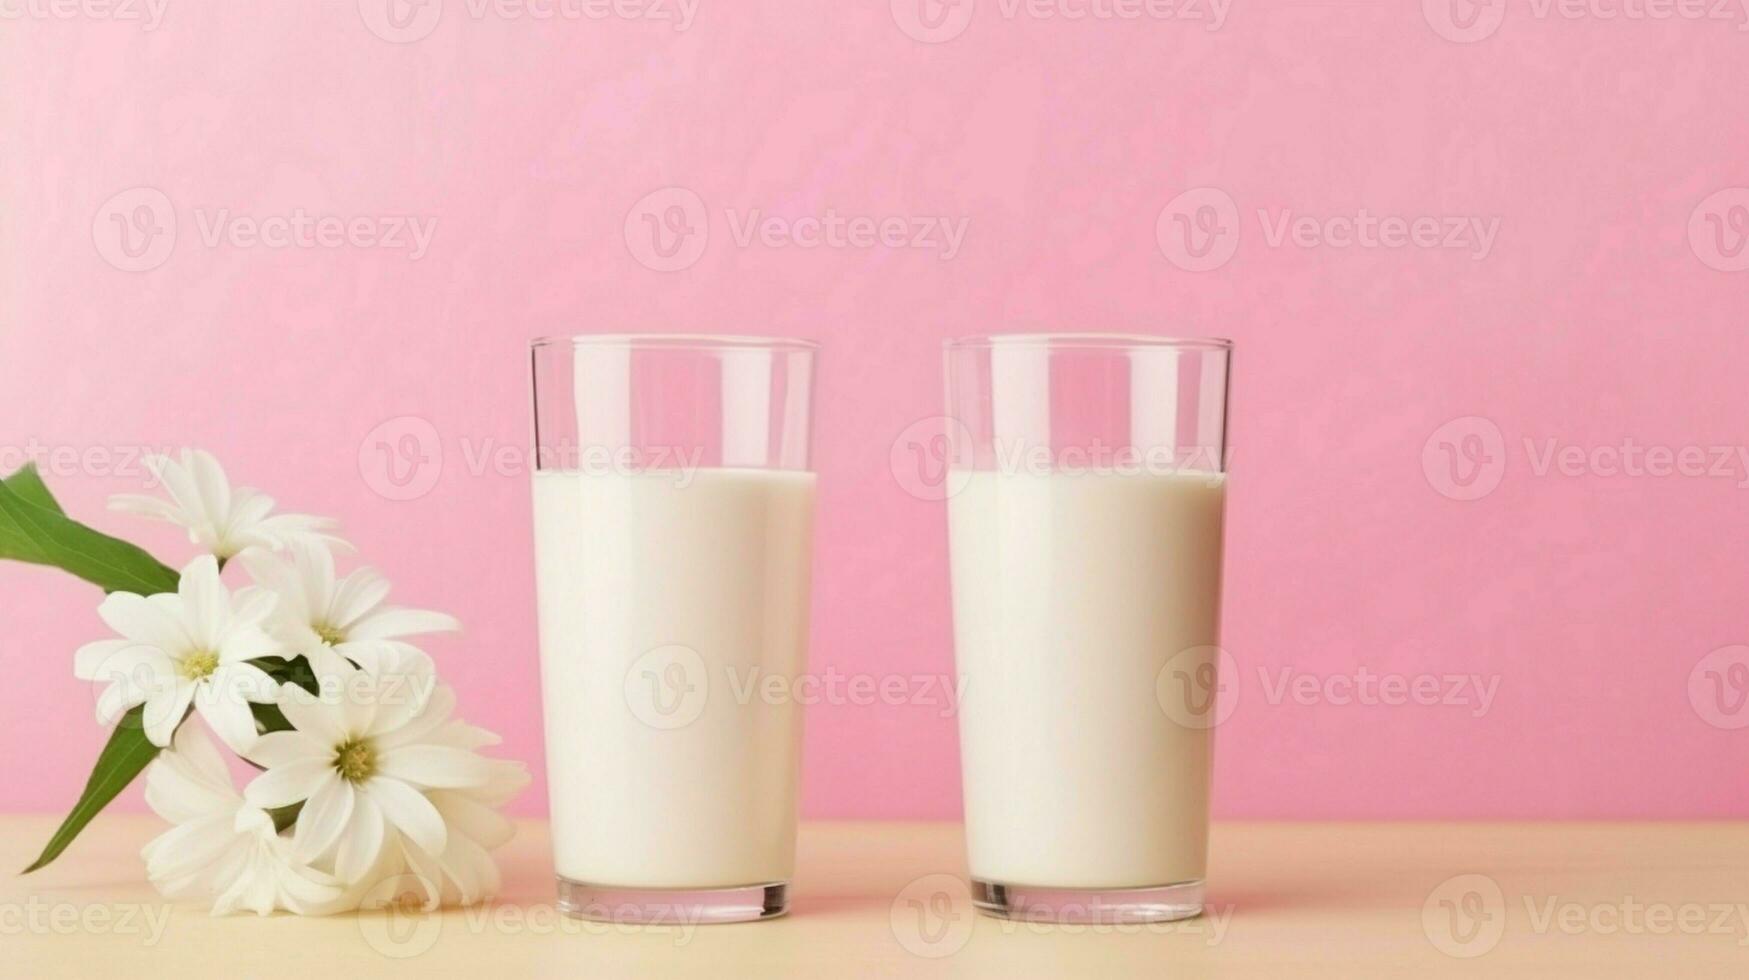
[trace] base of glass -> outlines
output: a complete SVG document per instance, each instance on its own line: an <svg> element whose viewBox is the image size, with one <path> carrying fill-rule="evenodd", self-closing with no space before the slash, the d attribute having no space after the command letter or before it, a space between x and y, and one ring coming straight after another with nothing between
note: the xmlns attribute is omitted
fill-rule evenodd
<svg viewBox="0 0 1749 980"><path fill-rule="evenodd" d="M1107 889L1073 889L1003 884L974 877L971 882L973 904L981 911L998 917L1030 922L1075 923L1159 923L1192 918L1203 913L1205 884L1200 880L1148 887Z"/></svg>
<svg viewBox="0 0 1749 980"><path fill-rule="evenodd" d="M788 912L788 882L778 882L710 889L640 889L591 884L561 877L557 877L558 909L566 915L591 921L648 925L690 925L742 922L776 917Z"/></svg>

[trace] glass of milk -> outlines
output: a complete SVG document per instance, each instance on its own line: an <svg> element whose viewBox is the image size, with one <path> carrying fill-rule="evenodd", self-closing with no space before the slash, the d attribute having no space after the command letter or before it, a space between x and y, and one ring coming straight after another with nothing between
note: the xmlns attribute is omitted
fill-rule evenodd
<svg viewBox="0 0 1749 980"><path fill-rule="evenodd" d="M741 921L783 914L794 858L801 708L790 695L805 668L815 476L808 468L814 344L794 339L674 335L592 335L541 339L532 343L536 465L532 481L540 651L552 841L561 909L575 916L618 922L685 923Z"/></svg>
<svg viewBox="0 0 1749 980"><path fill-rule="evenodd" d="M1010 334L950 341L947 346L948 502L956 663L965 686L959 715L966 831L974 901L988 913L1030 920L1140 922L1194 917L1203 908L1211 769L1211 730L1219 719L1219 628L1229 341L1092 334Z"/></svg>

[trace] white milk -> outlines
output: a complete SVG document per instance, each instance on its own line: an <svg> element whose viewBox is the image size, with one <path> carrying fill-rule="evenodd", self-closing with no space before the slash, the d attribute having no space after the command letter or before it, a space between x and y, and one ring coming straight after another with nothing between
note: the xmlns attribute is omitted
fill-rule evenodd
<svg viewBox="0 0 1749 980"><path fill-rule="evenodd" d="M1070 888L1157 887L1205 878L1211 758L1210 731L1176 721L1155 695L1163 666L1183 650L1217 643L1225 483L1220 475L1007 474L955 473L965 486L948 503L957 664L965 683L960 724L969 863L973 877L1004 884Z"/></svg>
<svg viewBox="0 0 1749 980"><path fill-rule="evenodd" d="M532 478L547 762L556 872L573 881L628 888L716 888L786 881L792 874L801 717L793 698L761 696L756 681L773 675L790 683L805 667L814 477L810 473L745 469L704 469L617 476L543 471Z"/></svg>

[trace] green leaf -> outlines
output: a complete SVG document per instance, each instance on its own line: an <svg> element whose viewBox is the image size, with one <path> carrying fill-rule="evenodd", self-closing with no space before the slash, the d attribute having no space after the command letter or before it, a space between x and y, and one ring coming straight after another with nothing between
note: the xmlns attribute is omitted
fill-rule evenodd
<svg viewBox="0 0 1749 980"><path fill-rule="evenodd" d="M255 659L248 662L268 675L277 682L294 684L313 694L321 694L320 683L316 676L310 663L306 657L299 655L288 660L271 657Z"/></svg>
<svg viewBox="0 0 1749 980"><path fill-rule="evenodd" d="M267 811L273 820L276 832L282 832L294 825L305 805L305 801L301 801L283 807L271 809Z"/></svg>
<svg viewBox="0 0 1749 980"><path fill-rule="evenodd" d="M144 595L176 591L180 574L133 544L105 535L64 516L31 466L0 482L0 559L10 559L60 568L109 592L128 591Z"/></svg>
<svg viewBox="0 0 1749 980"><path fill-rule="evenodd" d="M39 856L23 873L29 873L42 868L57 858L92 819L156 757L160 750L147 739L143 729L143 706L131 709L121 718L101 754L80 798Z"/></svg>
<svg viewBox="0 0 1749 980"><path fill-rule="evenodd" d="M281 731L292 730L294 727L276 704L268 703L251 703L249 707L255 719L263 734Z"/></svg>
<svg viewBox="0 0 1749 980"><path fill-rule="evenodd" d="M28 503L64 514L64 510L55 499L41 479L34 463L29 463L1 482Z"/></svg>

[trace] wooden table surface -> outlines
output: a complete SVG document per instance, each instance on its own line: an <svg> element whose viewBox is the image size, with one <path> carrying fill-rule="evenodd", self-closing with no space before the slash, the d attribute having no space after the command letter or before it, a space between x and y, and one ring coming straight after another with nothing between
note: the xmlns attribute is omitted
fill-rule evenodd
<svg viewBox="0 0 1749 980"><path fill-rule="evenodd" d="M584 923L555 914L545 824L529 821L502 854L506 892L494 905L431 916L383 912L312 920L287 916L211 918L201 906L163 902L145 881L137 849L163 826L150 816L104 815L54 866L30 876L8 875L0 887L0 975L23 977L294 977L323 980L394 975L511 978L964 976L973 977L1312 977L1401 976L1749 978L1749 823L1606 824L1220 823L1214 832L1209 911L1202 919L1157 926L1053 926L997 920L973 913L966 897L959 826L945 823L810 823L803 827L793 910L787 918L740 925L654 928ZM23 867L53 828L51 817L0 817L0 863Z"/></svg>

